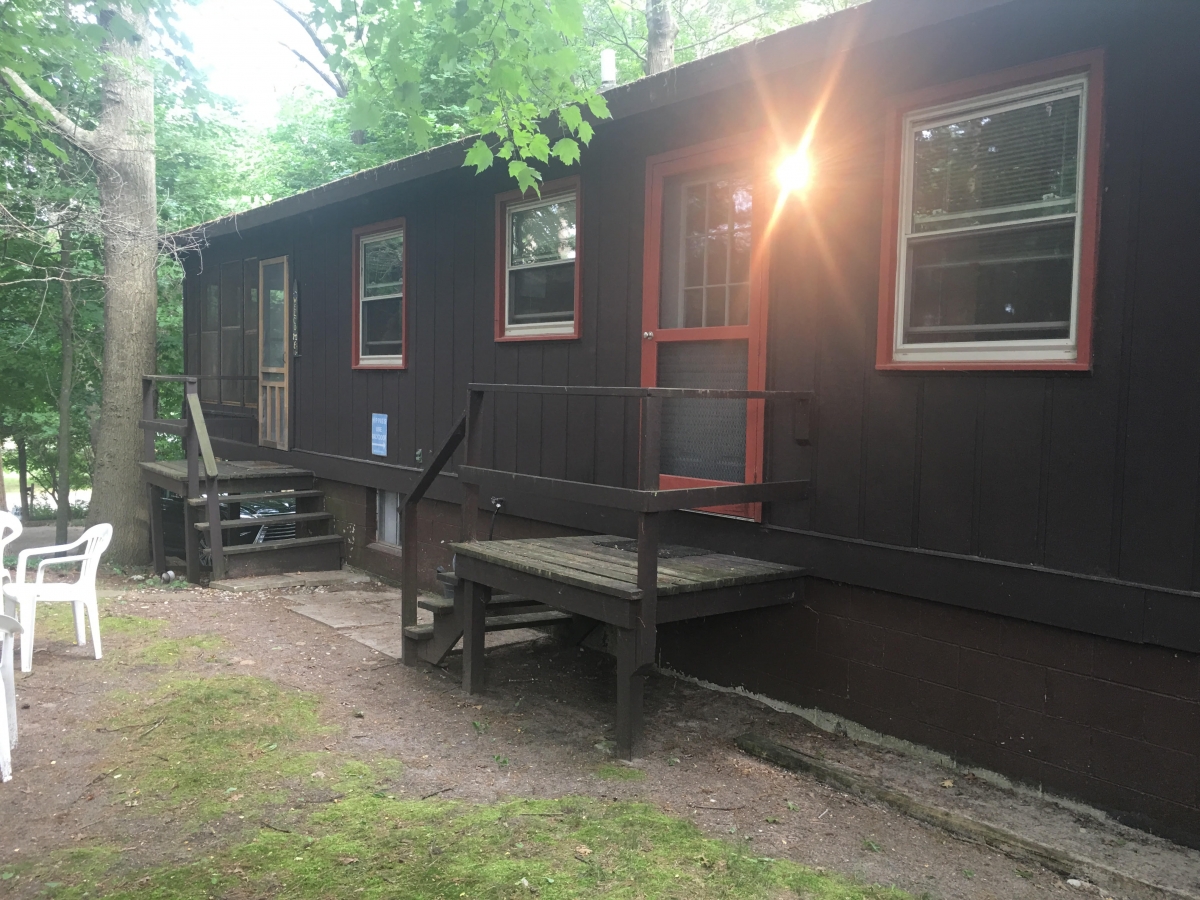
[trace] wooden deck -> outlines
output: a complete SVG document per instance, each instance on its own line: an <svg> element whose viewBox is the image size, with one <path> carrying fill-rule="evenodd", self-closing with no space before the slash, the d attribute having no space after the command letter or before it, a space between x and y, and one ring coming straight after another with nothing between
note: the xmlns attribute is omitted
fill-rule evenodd
<svg viewBox="0 0 1200 900"><path fill-rule="evenodd" d="M630 757L640 739L642 682L646 671L652 666L656 627L664 623L795 602L803 597L802 568L668 544L658 546L655 597L646 598L649 582L639 582L638 541L613 535L452 543L464 622L463 682L466 690L477 693L483 686L483 625L486 606L493 590L511 593L580 616L617 627L617 740L619 752Z"/></svg>
<svg viewBox="0 0 1200 900"><path fill-rule="evenodd" d="M253 490L271 490L276 482L283 479L312 478L312 471L272 462L256 460L236 461L218 460L216 464L219 483L224 484L236 483L235 489L238 493ZM177 493L185 494L189 479L188 464L186 460L157 460L140 463L146 481ZM202 466L197 474L201 483L206 480Z"/></svg>

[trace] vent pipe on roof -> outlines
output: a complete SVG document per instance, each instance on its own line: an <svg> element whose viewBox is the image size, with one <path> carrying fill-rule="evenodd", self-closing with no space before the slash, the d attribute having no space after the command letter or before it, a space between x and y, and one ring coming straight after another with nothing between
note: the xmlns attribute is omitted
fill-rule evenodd
<svg viewBox="0 0 1200 900"><path fill-rule="evenodd" d="M601 90L607 90L616 87L617 83L616 55L614 49L602 49L600 55L600 68Z"/></svg>

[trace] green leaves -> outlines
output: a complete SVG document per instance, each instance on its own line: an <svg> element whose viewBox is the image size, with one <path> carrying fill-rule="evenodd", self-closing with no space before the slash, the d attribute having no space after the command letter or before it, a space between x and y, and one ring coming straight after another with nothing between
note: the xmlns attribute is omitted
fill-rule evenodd
<svg viewBox="0 0 1200 900"><path fill-rule="evenodd" d="M580 156L580 150L578 142L569 138L563 138L556 142L551 152L553 156L560 160L567 165L571 165L579 160Z"/></svg>
<svg viewBox="0 0 1200 900"><path fill-rule="evenodd" d="M583 76L581 59L584 13L582 0L386 0L370 0L355 11L354 5L315 0L313 18L330 26L337 38L328 42L339 50L327 60L351 86L351 104L361 128L372 129L378 126L377 114L401 113L412 137L421 144L449 111L442 88L458 94L453 115L461 115L464 129L480 134L465 155L463 164L482 173L498 157L508 162L508 170L521 189L537 189L545 166L553 161L570 166L580 159L580 145L591 141L595 121L609 117L607 106ZM366 115L367 103L376 107L376 114Z"/></svg>
<svg viewBox="0 0 1200 900"><path fill-rule="evenodd" d="M482 139L477 139L468 151L464 161L464 166L475 166L477 174L481 173L492 165L494 158L493 152Z"/></svg>

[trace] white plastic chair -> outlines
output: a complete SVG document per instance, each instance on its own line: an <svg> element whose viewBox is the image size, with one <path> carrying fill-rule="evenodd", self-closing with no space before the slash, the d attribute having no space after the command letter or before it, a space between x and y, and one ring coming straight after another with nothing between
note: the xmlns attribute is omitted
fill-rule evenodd
<svg viewBox="0 0 1200 900"><path fill-rule="evenodd" d="M77 645L85 645L84 610L90 620L92 641L96 659L102 658L102 653L95 582L101 555L110 543L113 531L112 526L106 523L92 526L77 540L69 544L23 550L19 553L14 582L3 586L6 613L15 604L23 631L21 643L21 670L26 673L31 672L35 624L36 602L69 602L73 603ZM80 563L79 578L74 582L43 583L46 566ZM81 546L85 548L83 553L42 559L39 563L34 584L25 582L27 562L30 555L44 556L71 550Z"/></svg>
<svg viewBox="0 0 1200 900"><path fill-rule="evenodd" d="M11 750L17 745L17 732L16 699L13 666L13 649L14 635L22 632L21 624L15 619L6 615L0 615L0 640L3 646L0 655L0 700L6 708L6 715L0 716L0 781L5 782L11 780Z"/></svg>
<svg viewBox="0 0 1200 900"><path fill-rule="evenodd" d="M0 585L12 579L3 563L3 559L8 545L22 534L23 527L19 518L4 510L0 510Z"/></svg>

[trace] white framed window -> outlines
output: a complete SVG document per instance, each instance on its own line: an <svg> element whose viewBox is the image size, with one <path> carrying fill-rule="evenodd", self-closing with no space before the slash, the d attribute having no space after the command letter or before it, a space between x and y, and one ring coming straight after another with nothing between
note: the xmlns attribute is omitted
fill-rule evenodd
<svg viewBox="0 0 1200 900"><path fill-rule="evenodd" d="M548 193L534 200L503 199L503 280L497 319L497 339L564 337L578 336L579 288L577 246L578 190L574 188L568 192Z"/></svg>
<svg viewBox="0 0 1200 900"><path fill-rule="evenodd" d="M355 230L355 264L356 306L354 367L403 368L405 363L405 310L406 252L405 228L401 221Z"/></svg>
<svg viewBox="0 0 1200 900"><path fill-rule="evenodd" d="M1100 148L1088 146L1089 72L1085 71L980 96L907 111L901 124L893 313L887 354L881 345L880 364L986 364L990 367L1075 364L1080 358L1081 330L1090 344L1091 249L1083 241L1096 237L1087 217L1095 200L1087 191L1090 156Z"/></svg>

